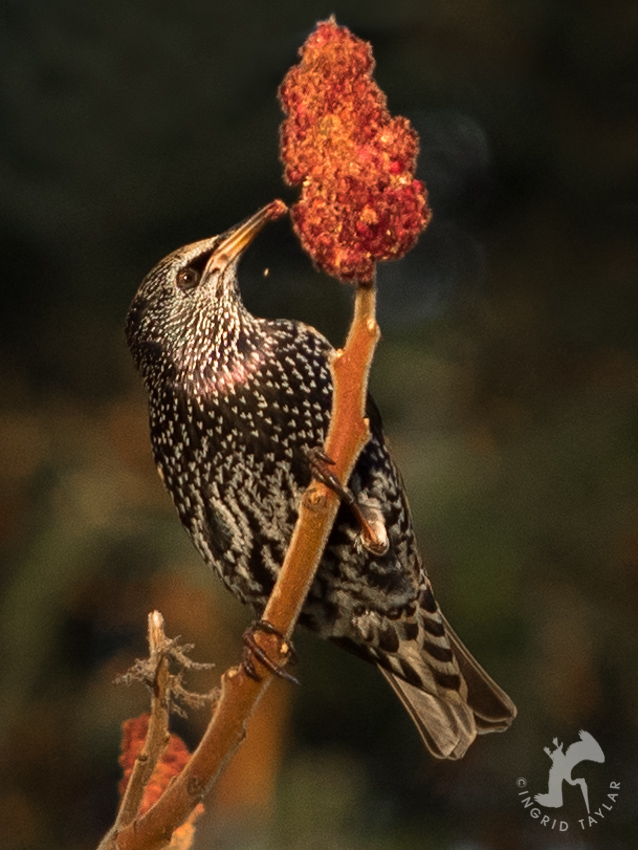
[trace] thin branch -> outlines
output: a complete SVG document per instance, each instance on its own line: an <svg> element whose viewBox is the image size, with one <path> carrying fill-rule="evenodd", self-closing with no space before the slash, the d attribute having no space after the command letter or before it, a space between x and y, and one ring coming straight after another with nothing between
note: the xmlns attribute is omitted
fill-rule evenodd
<svg viewBox="0 0 638 850"><path fill-rule="evenodd" d="M375 316L375 289L371 286L359 286L356 293L354 317L344 348L337 351L331 365L334 389L331 422L325 445L325 454L335 462L331 469L340 481L347 482L359 455L369 438L368 422L364 417L367 392L368 375L379 332ZM283 634L290 637L319 563L339 505L339 497L335 492L320 482L313 482L304 494L298 519L281 573L264 611L264 618Z"/></svg>
<svg viewBox="0 0 638 850"><path fill-rule="evenodd" d="M116 821L116 829L122 829L133 821L139 810L145 789L154 771L158 761L168 741L170 672L169 674L169 657L166 651L167 640L164 631L164 620L159 611L153 611L148 618L148 637L151 661L156 669L153 687L153 696L148 731L142 751L136 759L130 778L123 797Z"/></svg>
<svg viewBox="0 0 638 850"><path fill-rule="evenodd" d="M261 679L256 681L248 676L243 665L229 670L222 676L221 691L210 723L197 749L184 769L153 807L139 819L112 835L114 842L111 846L120 850L159 850L167 845L175 828L179 826L215 783L243 739L247 720L270 683L273 673L255 660ZM336 353L331 365L334 385L332 417L324 451L334 462L332 469L341 481L347 482L359 455L369 437L368 423L364 416L367 393L368 375L379 333L375 315L375 288L361 285L356 290L354 317L344 348ZM339 496L323 483L313 482L305 492L287 555L264 613L264 618L286 637L291 635L318 566L339 505ZM288 647L275 635L259 631L254 638L276 664L284 665L288 658Z"/></svg>
<svg viewBox="0 0 638 850"><path fill-rule="evenodd" d="M148 729L142 751L137 756L113 827L100 844L98 850L108 850L117 846L114 842L117 835L134 821L141 805L145 789L168 742L169 736L168 729L171 679L169 667L170 663L169 646L164 630L164 620L160 612L154 610L148 617L149 668L153 670L153 694Z"/></svg>

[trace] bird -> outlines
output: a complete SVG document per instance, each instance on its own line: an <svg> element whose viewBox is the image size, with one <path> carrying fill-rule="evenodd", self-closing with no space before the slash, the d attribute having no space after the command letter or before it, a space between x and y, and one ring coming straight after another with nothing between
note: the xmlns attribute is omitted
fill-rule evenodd
<svg viewBox="0 0 638 850"><path fill-rule="evenodd" d="M273 214L273 202L226 232L179 248L160 261L144 278L130 306L126 321L126 341L147 392L152 453L160 476L197 551L235 596L261 616L278 574L290 540L303 493L316 473L312 460L321 454L331 418L333 345L318 330L298 320L257 318L244 307L238 280L238 264L242 254ZM346 485L362 514L371 518L384 546L366 546L357 517L345 500L341 503L317 571L299 617L299 624L376 665L410 714L428 751L438 759L460 759L478 734L507 729L516 715L515 704L470 654L439 608L417 542L404 484L393 459L377 407L369 395L366 410L371 434Z"/></svg>

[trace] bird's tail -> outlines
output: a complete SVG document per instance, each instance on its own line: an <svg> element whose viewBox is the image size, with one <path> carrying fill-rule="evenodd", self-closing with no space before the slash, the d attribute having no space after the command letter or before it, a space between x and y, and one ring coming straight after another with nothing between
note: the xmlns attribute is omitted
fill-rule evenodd
<svg viewBox="0 0 638 850"><path fill-rule="evenodd" d="M425 691L380 665L380 669L414 721L425 744L432 755L440 759L458 759L462 757L477 735L507 729L517 714L517 710L513 702L476 661L443 617L446 635L457 662L461 677L466 686L458 690L439 689L436 694Z"/></svg>

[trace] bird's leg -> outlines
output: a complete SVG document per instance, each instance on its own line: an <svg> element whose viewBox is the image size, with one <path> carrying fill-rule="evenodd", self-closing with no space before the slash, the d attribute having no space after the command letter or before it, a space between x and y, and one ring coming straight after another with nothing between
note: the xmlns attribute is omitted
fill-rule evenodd
<svg viewBox="0 0 638 850"><path fill-rule="evenodd" d="M384 521L380 513L366 505L361 505L357 500L353 492L345 486L330 468L335 462L318 447L307 452L312 472L316 478L336 493L345 504L350 508L361 528L361 542L364 547L374 554L379 556L385 554L389 547L389 543Z"/></svg>
<svg viewBox="0 0 638 850"><path fill-rule="evenodd" d="M296 654L290 642L268 621L263 619L255 622L245 630L243 636L244 648L242 656L242 664L248 676L258 682L261 678L255 669L254 657L274 674L295 684L299 684L298 680L286 671L284 667L273 662L264 650L255 640L255 633L259 631L276 636L280 640L279 651L288 660L296 661Z"/></svg>

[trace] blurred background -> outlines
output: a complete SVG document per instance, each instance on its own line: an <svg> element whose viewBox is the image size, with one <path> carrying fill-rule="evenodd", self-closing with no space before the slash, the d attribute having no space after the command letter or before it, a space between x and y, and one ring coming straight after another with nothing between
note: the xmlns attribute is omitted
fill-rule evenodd
<svg viewBox="0 0 638 850"><path fill-rule="evenodd" d="M174 514L151 462L144 395L124 345L123 320L138 283L157 260L179 245L223 231L277 196L293 202L278 161L278 85L316 21L331 15L373 44L379 81L393 113L409 116L422 137L418 173L429 189L434 220L410 256L379 269L381 341L370 380L408 486L418 531L441 606L466 643L519 705L519 717L508 734L480 739L459 764L435 764L426 754L408 717L374 669L306 635L297 635L299 689L277 682L200 826L196 847L298 850L480 850L635 847L638 801L638 338L638 59L636 3L523 0L507 4L486 0L362 0L273 2L0 0L0 254L3 265L0 320L0 845L5 850L94 848L115 814L120 724L149 705L143 686L115 687L112 680L145 652L146 613L158 607L170 633L195 644L194 659L217 662L216 672L191 677L190 685L207 691L240 653L240 636L250 617L204 568ZM242 261L240 278L247 306L258 315L303 318L340 344L349 316L350 292L314 271L283 220L270 225ZM540 825L521 804L520 790L546 791L551 739L571 744L583 727L601 743L607 762L580 766L598 808L611 780L622 783L617 802L589 827L579 788L565 787L567 831ZM207 720L205 709L174 725L192 747Z"/></svg>

